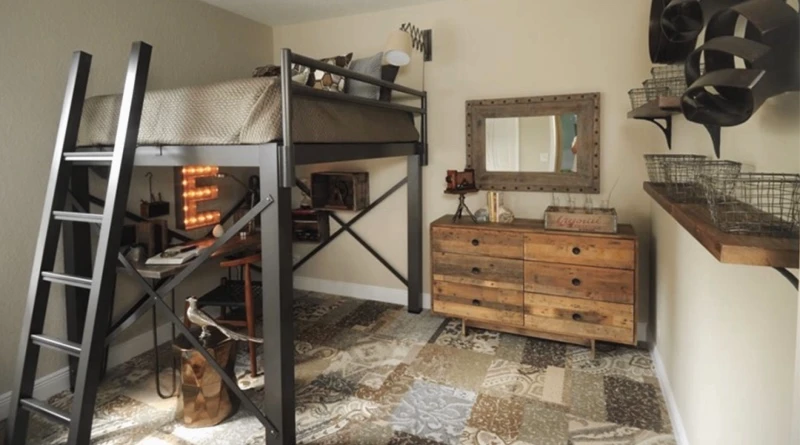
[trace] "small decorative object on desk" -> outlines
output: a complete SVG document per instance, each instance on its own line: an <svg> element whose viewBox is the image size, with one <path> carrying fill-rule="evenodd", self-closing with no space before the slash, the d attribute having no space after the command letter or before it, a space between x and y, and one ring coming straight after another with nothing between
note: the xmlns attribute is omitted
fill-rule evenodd
<svg viewBox="0 0 800 445"><path fill-rule="evenodd" d="M148 178L149 184L149 201L141 200L140 209L140 215L145 218L153 218L161 216L169 215L170 211L170 206L169 202L164 201L160 192L157 194L157 198L153 191L152 180L153 176L152 172L148 172L144 175Z"/></svg>
<svg viewBox="0 0 800 445"><path fill-rule="evenodd" d="M489 221L489 214L487 209L483 208L482 208L475 212L474 216L476 220L476 222L481 223L488 223Z"/></svg>
<svg viewBox="0 0 800 445"><path fill-rule="evenodd" d="M544 216L544 225L546 230L574 231L579 232L610 233L617 233L617 214L615 209L603 208L592 209L549 206L546 210Z"/></svg>
<svg viewBox="0 0 800 445"><path fill-rule="evenodd" d="M499 209L497 218L499 223L503 223L508 224L514 222L514 214L507 208L502 205Z"/></svg>
<svg viewBox="0 0 800 445"><path fill-rule="evenodd" d="M465 202L465 195L469 193L478 193L474 179L474 170L470 169L465 169L464 171L452 170L447 170L447 174L445 178L446 184L445 194L456 194L460 197L457 209L454 214L452 219L454 223L461 218L465 209L472 220L477 223L478 221Z"/></svg>
<svg viewBox="0 0 800 445"><path fill-rule="evenodd" d="M474 175L474 169L470 169L468 168L463 171L451 170L447 170L446 182L447 184L446 192L449 193L465 190L469 192L477 190Z"/></svg>

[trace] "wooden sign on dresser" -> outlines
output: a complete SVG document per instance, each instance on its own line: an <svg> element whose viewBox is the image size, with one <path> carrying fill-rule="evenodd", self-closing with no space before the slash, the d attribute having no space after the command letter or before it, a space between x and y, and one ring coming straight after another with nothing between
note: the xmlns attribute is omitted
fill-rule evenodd
<svg viewBox="0 0 800 445"><path fill-rule="evenodd" d="M432 268L432 307L435 314L462 319L464 328L471 326L590 346L594 355L596 340L632 345L636 344L637 307L637 238L631 225L620 224L617 234L609 234L545 231L542 220L518 219L510 224L488 223L478 224L468 220L453 222L451 215L446 215L431 224Z"/></svg>

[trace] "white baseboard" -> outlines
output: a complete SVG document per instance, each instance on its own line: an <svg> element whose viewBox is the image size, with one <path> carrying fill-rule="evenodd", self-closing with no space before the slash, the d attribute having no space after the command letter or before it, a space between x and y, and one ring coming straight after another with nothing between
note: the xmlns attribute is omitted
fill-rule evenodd
<svg viewBox="0 0 800 445"><path fill-rule="evenodd" d="M143 353L153 349L152 332L148 331L119 344L111 346L109 350L108 363L109 368L123 363ZM34 397L40 400L46 400L52 396L65 390L69 389L69 367L64 367L52 373L37 379L34 388ZM0 421L7 418L10 410L11 392L0 394ZM170 324L168 323L157 328L159 344L170 341Z"/></svg>
<svg viewBox="0 0 800 445"><path fill-rule="evenodd" d="M406 290L353 283L328 280L306 277L294 276L294 288L300 290L318 292L349 297L376 301L401 305L407 305L408 294ZM430 309L431 305L431 297L429 293L423 293L423 308Z"/></svg>
<svg viewBox="0 0 800 445"><path fill-rule="evenodd" d="M65 367L42 377L36 380L34 391L34 397L38 399L46 399L64 390L69 388L69 368ZM10 409L11 391L0 395L0 422L8 417Z"/></svg>
<svg viewBox="0 0 800 445"><path fill-rule="evenodd" d="M651 354L655 372L659 382L666 403L672 426L673 432L677 445L689 445L688 437L681 418L680 414L667 374L664 364L656 345L652 345Z"/></svg>

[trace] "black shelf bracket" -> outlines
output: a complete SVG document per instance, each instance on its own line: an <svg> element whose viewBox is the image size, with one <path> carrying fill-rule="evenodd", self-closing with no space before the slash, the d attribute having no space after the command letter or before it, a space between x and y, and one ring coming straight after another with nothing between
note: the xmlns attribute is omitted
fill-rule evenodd
<svg viewBox="0 0 800 445"><path fill-rule="evenodd" d="M791 273L788 269L784 268L775 267L774 269L782 275L793 285L795 289L800 290L800 284L797 276Z"/></svg>
<svg viewBox="0 0 800 445"><path fill-rule="evenodd" d="M704 124L704 126L708 132L712 140L713 145L715 154L718 160L720 157L721 130L721 126L709 124Z"/></svg>
<svg viewBox="0 0 800 445"><path fill-rule="evenodd" d="M672 145L672 116L667 116L658 118L652 117L636 117L636 119L647 121L652 123L659 127L666 139L668 147L671 151ZM663 120L664 124L663 125L657 120Z"/></svg>

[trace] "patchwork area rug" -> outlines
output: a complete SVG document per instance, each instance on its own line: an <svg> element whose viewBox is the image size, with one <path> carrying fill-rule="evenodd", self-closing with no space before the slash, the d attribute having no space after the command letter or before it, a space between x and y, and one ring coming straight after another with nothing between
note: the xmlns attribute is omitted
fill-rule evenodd
<svg viewBox="0 0 800 445"><path fill-rule="evenodd" d="M462 337L459 321L440 318L426 311L419 315L410 314L401 306L301 291L295 301L296 422L298 443L325 445L651 445L675 444L664 402L648 352L620 346L605 347L593 361L587 348L472 328ZM152 351L112 369L99 392L92 443L157 445L265 444L265 433L259 422L243 409L218 426L191 430L174 421L176 399L162 400L156 393ZM67 430L32 416L30 444L57 444L65 442ZM236 375L246 375L249 361L246 344L240 344ZM51 397L50 404L67 409L72 396L67 392ZM160 373L162 388L171 389L171 371L165 370ZM247 392L259 407L263 396L263 388ZM160 351L169 357L168 346Z"/></svg>

